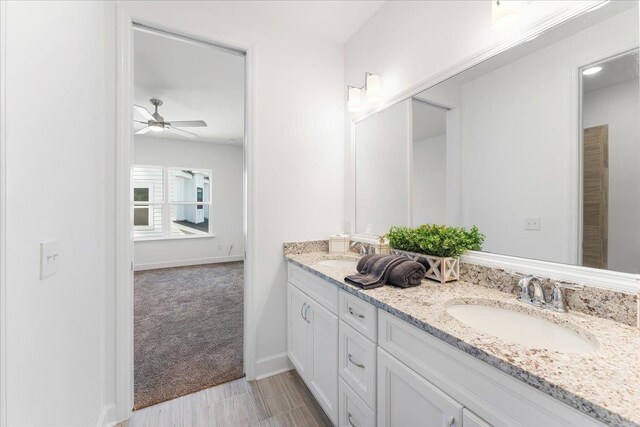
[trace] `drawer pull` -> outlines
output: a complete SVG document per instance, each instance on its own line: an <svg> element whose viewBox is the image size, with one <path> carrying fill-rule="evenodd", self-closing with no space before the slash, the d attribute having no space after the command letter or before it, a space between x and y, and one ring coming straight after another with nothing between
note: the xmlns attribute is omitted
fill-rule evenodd
<svg viewBox="0 0 640 427"><path fill-rule="evenodd" d="M453 427L455 424L455 419L452 415L452 417L449 417L447 424L447 427Z"/></svg>
<svg viewBox="0 0 640 427"><path fill-rule="evenodd" d="M352 420L352 416L350 412L348 412L348 417L347 415L348 422L351 427L357 427L356 424L354 424Z"/></svg>
<svg viewBox="0 0 640 427"><path fill-rule="evenodd" d="M300 313L302 318L306 321L306 319L303 312L307 304L305 301L301 307Z"/></svg>
<svg viewBox="0 0 640 427"><path fill-rule="evenodd" d="M354 312L352 308L350 306L348 309L349 314L352 314L350 315L363 319L366 317L362 314L361 314Z"/></svg>
<svg viewBox="0 0 640 427"><path fill-rule="evenodd" d="M348 361L355 366L361 368L365 369L365 365L358 363L354 362L354 361L351 354L348 354Z"/></svg>

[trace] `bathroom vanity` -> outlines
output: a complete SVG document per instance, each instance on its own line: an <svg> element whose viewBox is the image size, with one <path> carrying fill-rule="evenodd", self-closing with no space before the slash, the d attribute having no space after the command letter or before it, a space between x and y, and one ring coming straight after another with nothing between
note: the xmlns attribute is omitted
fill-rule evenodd
<svg viewBox="0 0 640 427"><path fill-rule="evenodd" d="M639 392L640 388L640 364L637 357L640 341L637 329L608 320L575 312L557 313L532 307L518 301L513 294L465 282L457 282L443 285L425 280L421 286L405 289L388 286L365 291L343 282L344 277L355 272L357 256L339 256L315 252L288 255L287 316L288 355L294 366L333 423L339 426L483 426L640 426ZM464 305L490 307L525 315L544 322L521 331L523 335L547 332L535 328L560 327L575 335L577 346L561 349L554 347L552 333L548 344L523 344L489 334L459 320L447 309Z"/></svg>

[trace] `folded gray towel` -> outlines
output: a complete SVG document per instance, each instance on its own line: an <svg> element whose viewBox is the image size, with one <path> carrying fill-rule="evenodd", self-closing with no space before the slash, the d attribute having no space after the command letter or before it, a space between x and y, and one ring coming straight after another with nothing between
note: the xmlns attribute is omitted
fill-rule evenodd
<svg viewBox="0 0 640 427"><path fill-rule="evenodd" d="M420 285L426 274L425 266L419 262L407 259L406 261L393 267L388 276L386 283L404 288Z"/></svg>
<svg viewBox="0 0 640 427"><path fill-rule="evenodd" d="M372 259L375 260L385 257L387 255L377 254L369 254L362 257L361 257L357 264L356 269L359 273L364 273L364 268L367 262Z"/></svg>
<svg viewBox="0 0 640 427"><path fill-rule="evenodd" d="M387 281L388 276L392 269L399 264L400 264L409 260L405 256L390 255L377 257L373 255L365 261L361 271L359 274L348 276L343 279L347 282L364 289L370 289L383 286Z"/></svg>

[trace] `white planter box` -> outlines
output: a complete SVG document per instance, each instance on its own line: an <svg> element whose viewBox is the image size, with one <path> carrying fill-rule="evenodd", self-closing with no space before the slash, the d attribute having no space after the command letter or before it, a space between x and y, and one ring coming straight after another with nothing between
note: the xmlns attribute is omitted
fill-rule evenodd
<svg viewBox="0 0 640 427"><path fill-rule="evenodd" d="M403 255L415 260L418 258L426 258L429 267L426 274L426 278L439 282L443 284L451 281L455 281L459 280L460 257L438 257L430 255L410 252L396 249L392 249L392 254Z"/></svg>

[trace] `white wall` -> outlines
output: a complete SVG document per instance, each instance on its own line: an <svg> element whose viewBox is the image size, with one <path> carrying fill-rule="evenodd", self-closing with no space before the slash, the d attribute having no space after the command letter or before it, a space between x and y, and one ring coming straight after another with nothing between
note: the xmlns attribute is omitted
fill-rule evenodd
<svg viewBox="0 0 640 427"><path fill-rule="evenodd" d="M317 39L263 19L243 2L163 2L160 8L155 2L139 1L120 3L134 18L200 37L253 47L254 105L249 106L253 113L254 181L254 199L251 206L255 215L255 259L247 261L255 265L256 301L253 310L256 316L256 375L263 375L288 366L286 351L286 270L282 249L283 241L325 239L343 220L344 204L344 115L345 95L343 46Z"/></svg>
<svg viewBox="0 0 640 427"><path fill-rule="evenodd" d="M412 182L413 186L412 205L412 226L418 226L424 224L447 224L447 194L446 190L447 140L446 133L420 140L413 143L413 163Z"/></svg>
<svg viewBox="0 0 640 427"><path fill-rule="evenodd" d="M640 272L640 233L636 232L640 229L640 156L640 102L639 81L638 78L586 93L583 100L583 124L584 128L608 124L609 148L608 253L609 269L636 273Z"/></svg>
<svg viewBox="0 0 640 427"><path fill-rule="evenodd" d="M466 59L494 45L515 32L522 31L549 15L579 1L529 1L518 25L506 32L494 32L491 25L491 1L462 0L458 1L387 1L345 45L345 76L346 84L360 86L365 72L373 72L381 75L384 98L388 99L426 79L441 72L459 61Z"/></svg>
<svg viewBox="0 0 640 427"><path fill-rule="evenodd" d="M106 170L113 132L106 120L114 118L107 106L109 81L106 74L110 63L104 51L108 44L105 38L105 5L100 2L7 2L6 77L7 209L6 213L7 279L7 423L12 426L95 426L114 383L106 378L106 369L113 369L113 353L105 349L105 301L110 290L106 286L113 277L107 251L113 222L108 203ZM61 251L58 274L39 280L39 242L58 239Z"/></svg>
<svg viewBox="0 0 640 427"><path fill-rule="evenodd" d="M212 173L210 180L213 184L212 201L211 229L216 237L209 237L177 240L147 241L135 241L134 261L137 270L175 265L186 265L210 262L221 262L242 259L244 250L243 219L243 146L199 142L142 136L136 136L134 144L134 163L142 165L189 167L195 169L209 169ZM234 248L228 253L232 244Z"/></svg>

